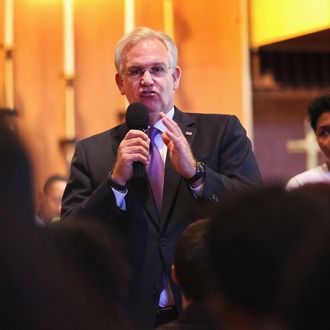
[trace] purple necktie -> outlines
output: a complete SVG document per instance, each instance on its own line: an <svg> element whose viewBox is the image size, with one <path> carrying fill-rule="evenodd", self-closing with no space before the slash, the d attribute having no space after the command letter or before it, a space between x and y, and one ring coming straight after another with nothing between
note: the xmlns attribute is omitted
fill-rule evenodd
<svg viewBox="0 0 330 330"><path fill-rule="evenodd" d="M151 126L148 131L148 135L150 139L150 156L149 163L147 169L148 176L151 186L153 193L156 206L160 214L161 210L163 193L164 179L164 164L162 159L158 148L156 145L154 140L157 135L162 132L156 128Z"/></svg>

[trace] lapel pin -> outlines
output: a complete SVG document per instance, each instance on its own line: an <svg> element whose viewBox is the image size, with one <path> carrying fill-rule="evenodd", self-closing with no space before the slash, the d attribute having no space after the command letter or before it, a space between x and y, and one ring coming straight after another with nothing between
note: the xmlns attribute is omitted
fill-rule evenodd
<svg viewBox="0 0 330 330"><path fill-rule="evenodd" d="M186 130L185 135L190 136L192 135L192 132L188 131L187 132Z"/></svg>

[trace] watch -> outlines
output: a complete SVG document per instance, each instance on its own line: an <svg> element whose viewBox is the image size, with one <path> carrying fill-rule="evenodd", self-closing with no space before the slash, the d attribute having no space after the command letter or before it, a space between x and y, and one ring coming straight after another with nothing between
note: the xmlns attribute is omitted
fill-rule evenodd
<svg viewBox="0 0 330 330"><path fill-rule="evenodd" d="M201 177L205 177L206 171L206 167L204 163L199 161L197 161L196 166L196 173L190 178L184 180L189 184L191 184L195 182L201 178Z"/></svg>
<svg viewBox="0 0 330 330"><path fill-rule="evenodd" d="M113 188L118 191L123 192L127 190L128 188L128 186L126 185L122 185L114 181L113 182L112 176L112 172L110 172L106 180L107 184L112 188Z"/></svg>

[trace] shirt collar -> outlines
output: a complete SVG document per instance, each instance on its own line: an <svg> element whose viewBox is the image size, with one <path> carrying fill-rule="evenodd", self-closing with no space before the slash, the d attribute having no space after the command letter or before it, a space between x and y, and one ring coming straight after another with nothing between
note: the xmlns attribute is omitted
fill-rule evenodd
<svg viewBox="0 0 330 330"><path fill-rule="evenodd" d="M161 131L162 133L166 132L167 128L166 127L163 123L162 120L158 120L154 126L155 127ZM173 106L171 109L166 115L167 116L172 119L173 119L175 110Z"/></svg>

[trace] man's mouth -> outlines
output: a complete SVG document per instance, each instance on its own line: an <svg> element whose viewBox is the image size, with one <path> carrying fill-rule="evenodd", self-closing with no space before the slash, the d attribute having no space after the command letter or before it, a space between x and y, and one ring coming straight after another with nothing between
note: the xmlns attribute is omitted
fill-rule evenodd
<svg viewBox="0 0 330 330"><path fill-rule="evenodd" d="M157 95L157 93L153 91L142 91L141 93L140 91L140 96L143 97L153 97Z"/></svg>

